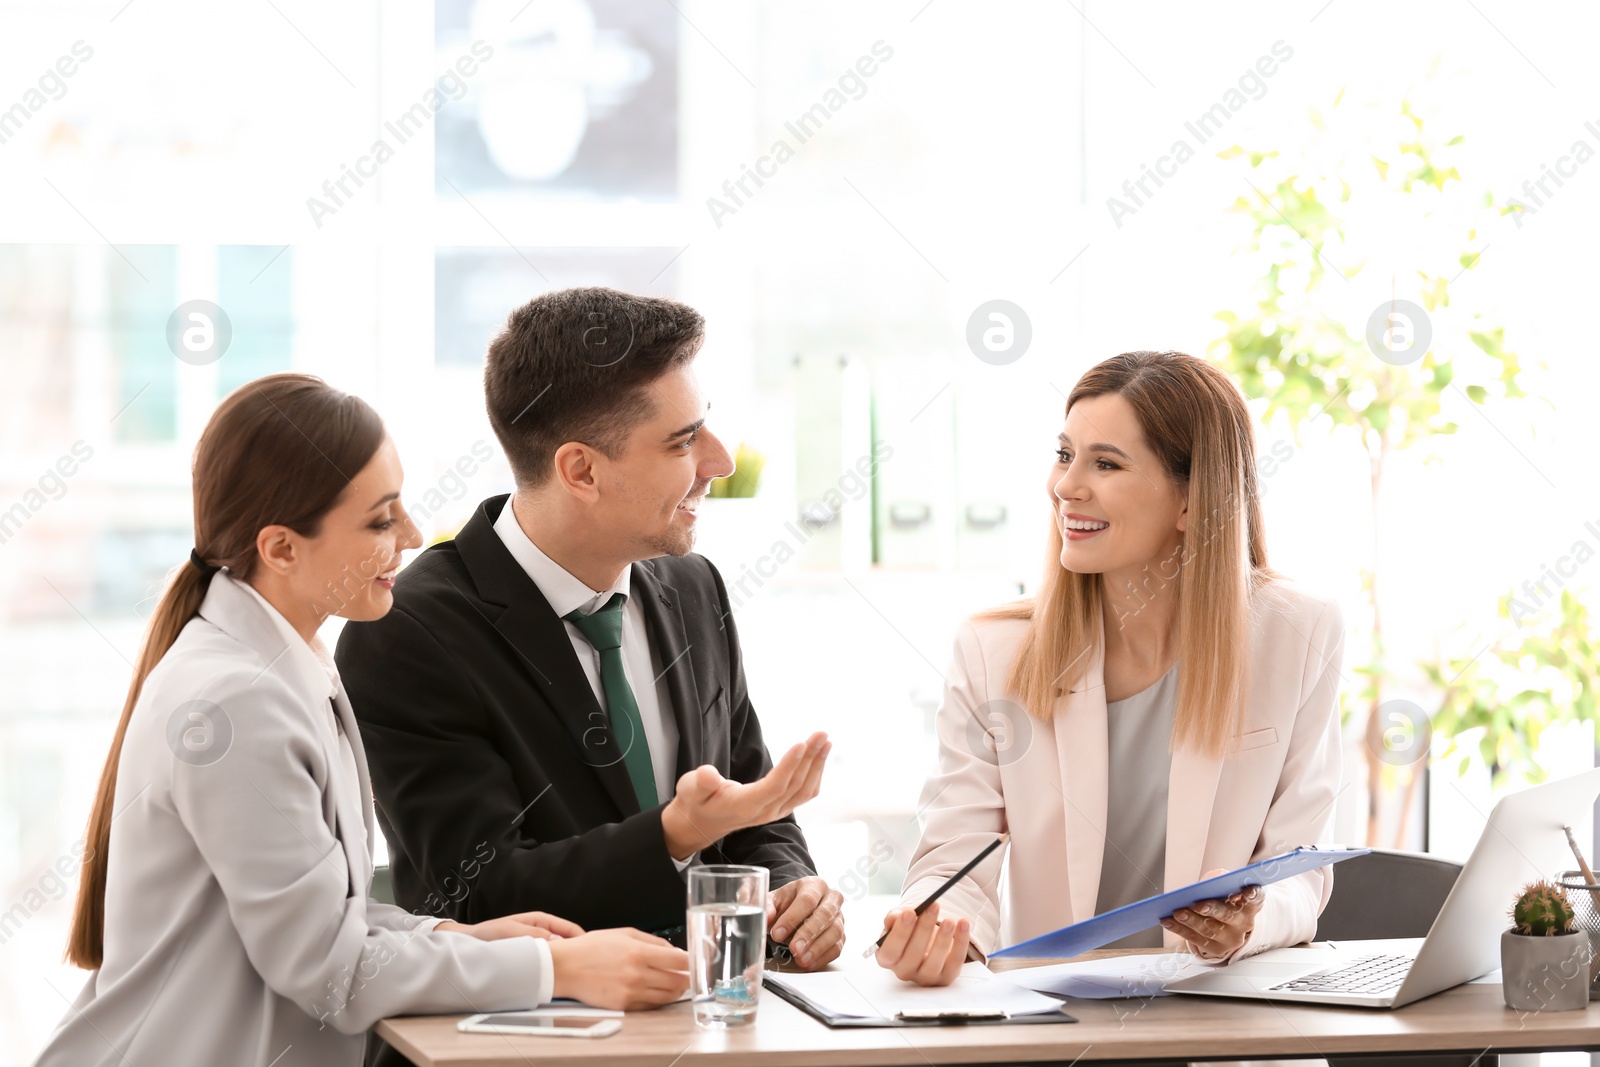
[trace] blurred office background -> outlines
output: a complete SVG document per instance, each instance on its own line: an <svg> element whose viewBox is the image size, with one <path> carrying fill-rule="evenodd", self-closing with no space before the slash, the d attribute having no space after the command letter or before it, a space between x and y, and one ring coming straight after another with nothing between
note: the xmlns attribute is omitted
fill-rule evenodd
<svg viewBox="0 0 1600 1067"><path fill-rule="evenodd" d="M595 283L685 300L710 322L699 370L716 432L758 472L754 494L714 500L701 515L701 547L730 581L754 702L774 749L821 728L836 739L824 795L801 813L822 873L856 901L895 892L917 834L916 809L954 627L965 614L1037 587L1048 519L1045 484L1067 391L1099 359L1133 348L1182 349L1229 366L1256 407L1272 564L1345 606L1346 786L1338 798L1339 838L1466 855L1495 796L1532 779L1594 765L1594 658L1586 629L1600 553L1593 306L1600 139L1593 6L1340 1L1211 5L1013 2L755 3L715 0L408 0L356 5L65 0L0 7L0 892L0 1064L27 1061L83 979L60 961L73 890L69 870L147 613L191 541L187 464L197 434L219 398L253 376L290 368L317 373L379 406L406 460L408 500L430 538L447 536L510 478L481 408L482 351L511 308L547 289Z"/></svg>

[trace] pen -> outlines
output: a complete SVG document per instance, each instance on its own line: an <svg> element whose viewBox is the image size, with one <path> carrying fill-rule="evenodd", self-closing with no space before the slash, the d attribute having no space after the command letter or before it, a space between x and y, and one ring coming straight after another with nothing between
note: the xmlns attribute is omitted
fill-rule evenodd
<svg viewBox="0 0 1600 1067"><path fill-rule="evenodd" d="M953 886L969 874L986 858L1008 839L1008 835L1003 833L962 868L943 883L926 899L914 909L914 914L919 916ZM886 929L873 945L864 952L863 958L870 958L886 939L888 931Z"/></svg>

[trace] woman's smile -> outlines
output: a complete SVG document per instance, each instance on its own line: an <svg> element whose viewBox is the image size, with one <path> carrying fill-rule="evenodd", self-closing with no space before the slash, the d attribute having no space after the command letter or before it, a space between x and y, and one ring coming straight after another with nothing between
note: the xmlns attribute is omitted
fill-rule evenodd
<svg viewBox="0 0 1600 1067"><path fill-rule="evenodd" d="M1110 523L1105 520L1076 513L1067 513L1062 518L1062 526L1063 536L1070 541L1081 541L1089 539L1108 528Z"/></svg>

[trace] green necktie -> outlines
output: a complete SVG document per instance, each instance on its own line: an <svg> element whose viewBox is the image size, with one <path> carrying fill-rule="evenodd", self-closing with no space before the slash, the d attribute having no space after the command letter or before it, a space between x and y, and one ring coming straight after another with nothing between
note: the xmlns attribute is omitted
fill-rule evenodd
<svg viewBox="0 0 1600 1067"><path fill-rule="evenodd" d="M642 810L654 809L658 800L651 757L639 709L624 670L621 648L622 615L626 594L616 593L603 607L587 616L577 609L563 617L575 625L599 653L602 687L614 734L621 744L619 722L627 723L630 740L622 757Z"/></svg>

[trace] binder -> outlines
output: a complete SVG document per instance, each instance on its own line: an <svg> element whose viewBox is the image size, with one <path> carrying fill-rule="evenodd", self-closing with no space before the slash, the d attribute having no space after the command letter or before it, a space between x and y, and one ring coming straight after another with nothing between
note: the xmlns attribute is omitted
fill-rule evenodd
<svg viewBox="0 0 1600 1067"><path fill-rule="evenodd" d="M886 568L948 570L956 564L954 396L950 386L953 363L945 353L931 352L915 357L904 355L881 355L872 361L874 444L879 451L892 450L892 459L881 466L874 504L874 526L880 550L874 559Z"/></svg>
<svg viewBox="0 0 1600 1067"><path fill-rule="evenodd" d="M1205 901L1230 896L1254 885L1266 885L1372 851L1368 848L1348 849L1319 849L1308 845L1172 891L1138 901L992 953L990 958L1034 959L1072 957L1103 946L1122 937L1147 929L1176 911Z"/></svg>
<svg viewBox="0 0 1600 1067"><path fill-rule="evenodd" d="M960 569L986 571L1032 588L1037 586L1052 510L1041 488L1061 426L1064 397L1020 363L1001 367L970 359L960 361L951 390L954 405L956 566Z"/></svg>
<svg viewBox="0 0 1600 1067"><path fill-rule="evenodd" d="M872 562L872 492L877 475L871 430L869 373L863 361L843 354L804 354L793 358L795 479L796 513L785 529L797 545L802 568L856 572L864 571Z"/></svg>

